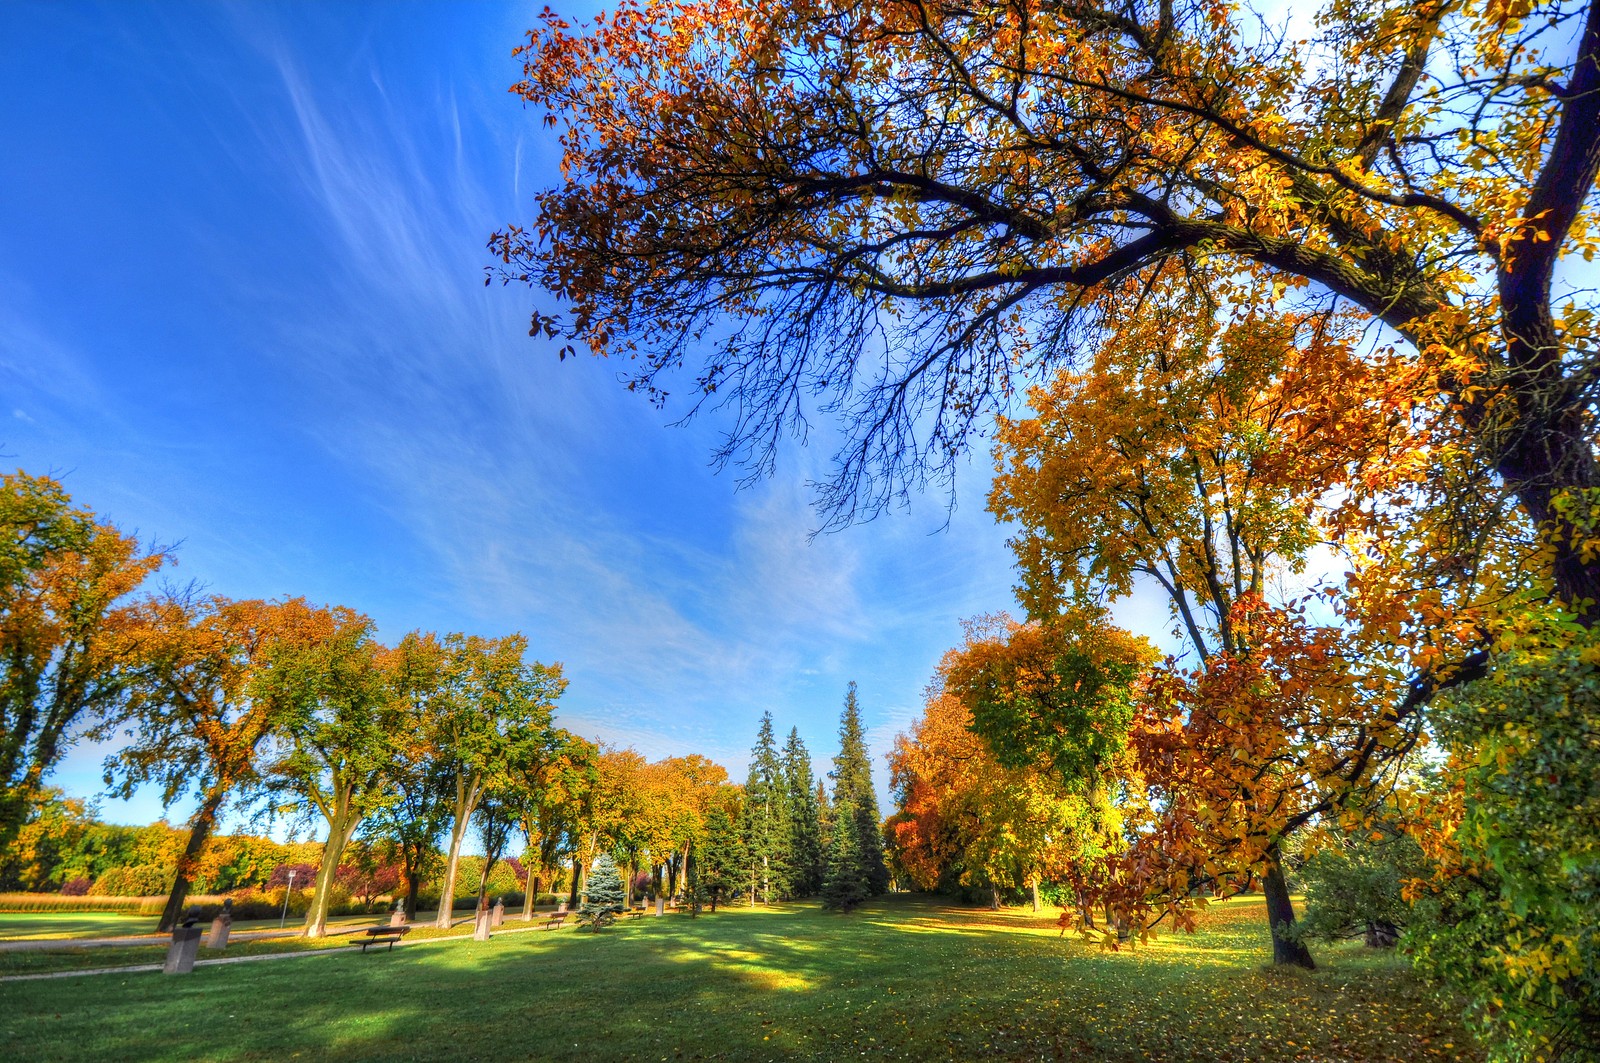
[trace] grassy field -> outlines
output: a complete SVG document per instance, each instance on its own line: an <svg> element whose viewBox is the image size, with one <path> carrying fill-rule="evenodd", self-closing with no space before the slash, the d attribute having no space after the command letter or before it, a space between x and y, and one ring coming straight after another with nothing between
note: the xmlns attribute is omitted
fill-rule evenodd
<svg viewBox="0 0 1600 1063"><path fill-rule="evenodd" d="M1169 937L1137 950L1112 954L1056 936L1053 917L948 908L900 898L843 917L800 906L629 920L600 935L573 932L506 934L492 941L412 945L371 956L354 951L293 961L204 968L179 979L156 974L78 977L0 984L0 1057L35 1060L482 1059L784 1060L789 1059L1401 1060L1477 1058L1451 1007L1413 979L1399 958L1350 948L1320 951L1317 973L1263 969L1267 942L1260 900L1236 900L1214 907L1199 935Z"/></svg>

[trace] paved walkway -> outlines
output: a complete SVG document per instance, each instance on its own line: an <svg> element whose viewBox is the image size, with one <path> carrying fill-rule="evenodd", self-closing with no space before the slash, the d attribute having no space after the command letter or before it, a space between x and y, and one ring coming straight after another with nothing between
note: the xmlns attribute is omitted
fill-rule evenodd
<svg viewBox="0 0 1600 1063"><path fill-rule="evenodd" d="M159 963L14 975L0 977L0 983L111 974L123 974L162 971L163 965ZM287 952L196 960L196 967L271 961L313 956L348 954L348 949L333 947ZM397 942L395 947L402 948L422 946L438 942L468 940L473 936L469 933ZM542 921L536 918L525 925L513 926L509 920L492 933L496 935L545 930ZM147 939L133 939L139 943Z"/></svg>
<svg viewBox="0 0 1600 1063"><path fill-rule="evenodd" d="M119 946L163 945L170 942L170 933L90 938L39 938L0 940L0 952ZM277 938L293 938L301 936L303 927L292 925L287 927L231 932L229 941L247 941ZM329 925L325 935L330 937L362 932L373 925L369 920L356 923ZM471 922L474 917L470 914L453 918L452 926ZM431 917L417 925L432 925Z"/></svg>

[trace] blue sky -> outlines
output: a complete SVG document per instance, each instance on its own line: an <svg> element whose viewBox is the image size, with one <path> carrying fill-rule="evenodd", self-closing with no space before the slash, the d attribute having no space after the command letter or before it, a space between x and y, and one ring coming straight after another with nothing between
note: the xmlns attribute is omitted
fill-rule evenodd
<svg viewBox="0 0 1600 1063"><path fill-rule="evenodd" d="M571 684L559 712L565 726L657 756L700 751L742 776L761 712L800 730L821 768L832 755L845 683L855 678L875 754L919 713L922 688L964 616L1010 606L1012 577L1003 533L983 510L988 457L973 460L948 529L943 498L807 544L815 520L803 482L825 469L826 450L789 447L774 478L745 491L709 468L716 419L683 428L620 387L604 362L555 358L555 345L526 335L535 292L482 285L487 235L506 221L531 221L531 195L554 178L553 139L505 88L520 75L511 55L536 5L7 4L0 14L0 456L6 466L59 475L76 499L144 537L178 545L176 577L237 598L301 595L366 611L389 640L411 629L527 634L538 659L564 661ZM101 750L79 746L54 781L82 797L98 792ZM102 805L109 820L146 822L162 812L153 793Z"/></svg>

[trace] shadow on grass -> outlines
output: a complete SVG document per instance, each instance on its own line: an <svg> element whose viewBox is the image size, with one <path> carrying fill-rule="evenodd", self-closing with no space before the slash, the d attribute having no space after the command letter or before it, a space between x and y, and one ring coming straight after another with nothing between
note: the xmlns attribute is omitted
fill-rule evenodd
<svg viewBox="0 0 1600 1063"><path fill-rule="evenodd" d="M1111 1060L1371 1059L1468 1058L1460 1029L1398 967L1350 966L1287 981L1258 970L1259 956L1197 963L1159 945L1116 955L1041 932L1038 919L897 900L842 917L795 905L708 915L635 918L599 935L569 931L502 935L492 941L407 945L392 953L345 953L294 962L203 968L181 979L147 974L0 985L0 1056L29 1060L124 1059L158 1060L397 1059L839 1059L1085 1058ZM1189 942L1200 955L1209 941L1226 952L1251 949L1250 930L1228 923ZM1352 1022L1389 1024L1352 1055Z"/></svg>

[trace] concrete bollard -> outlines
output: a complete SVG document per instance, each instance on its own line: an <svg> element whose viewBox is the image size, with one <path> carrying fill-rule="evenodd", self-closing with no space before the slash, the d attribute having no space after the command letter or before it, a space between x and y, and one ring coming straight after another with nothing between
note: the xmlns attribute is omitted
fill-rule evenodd
<svg viewBox="0 0 1600 1063"><path fill-rule="evenodd" d="M664 915L665 907L665 896L658 895L655 902L655 915L660 916Z"/></svg>
<svg viewBox="0 0 1600 1063"><path fill-rule="evenodd" d="M492 917L490 911L486 908L479 908L476 913L473 939L479 941L489 941L491 936L491 923Z"/></svg>
<svg viewBox="0 0 1600 1063"><path fill-rule="evenodd" d="M206 947L214 949L225 949L230 935L232 918L225 912L215 917L210 926L210 930L206 942Z"/></svg>
<svg viewBox="0 0 1600 1063"><path fill-rule="evenodd" d="M499 929L503 923L505 910L503 899L497 899L491 911L491 929Z"/></svg>
<svg viewBox="0 0 1600 1063"><path fill-rule="evenodd" d="M202 930L196 926L181 926L174 929L163 969L165 974L181 974L190 973L194 967L198 951Z"/></svg>

